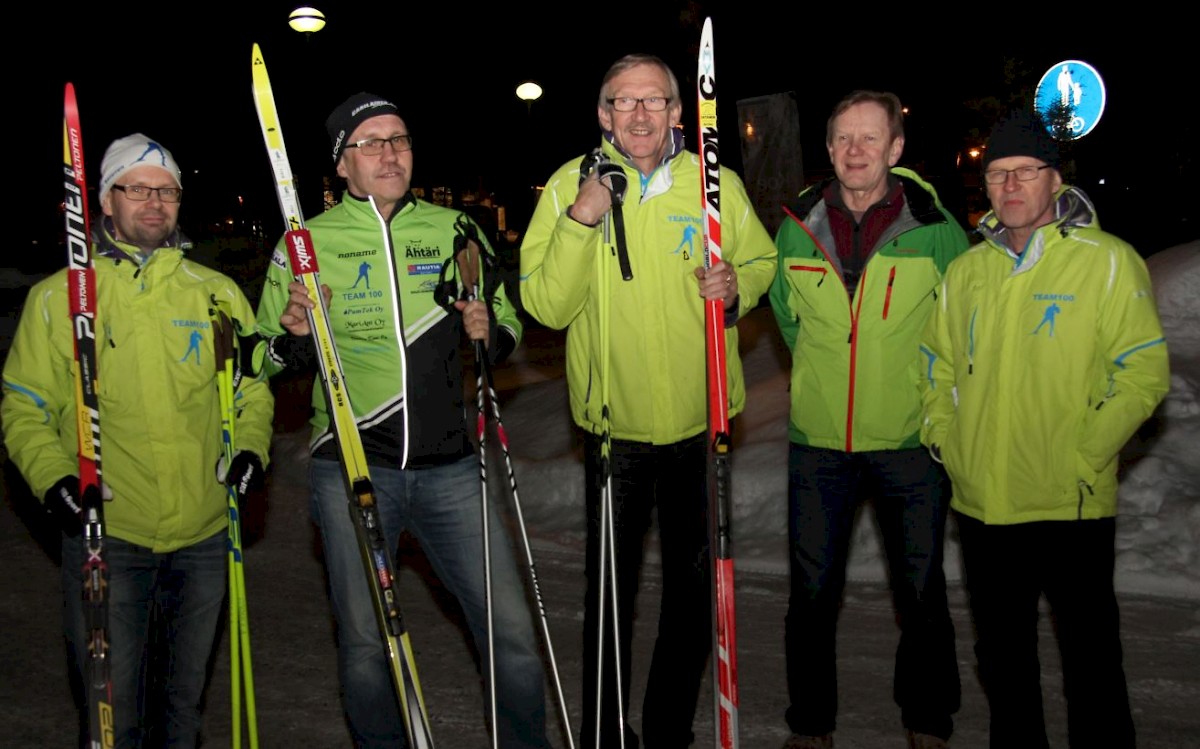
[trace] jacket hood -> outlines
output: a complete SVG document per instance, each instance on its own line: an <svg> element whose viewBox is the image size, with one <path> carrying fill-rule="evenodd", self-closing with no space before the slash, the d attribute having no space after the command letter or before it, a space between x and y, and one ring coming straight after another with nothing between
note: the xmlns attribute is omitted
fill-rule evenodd
<svg viewBox="0 0 1200 749"><path fill-rule="evenodd" d="M905 201L914 218L923 224L940 223L946 218L940 212L941 204L934 187L923 179L914 171L900 166L890 169L890 174L899 180L904 190ZM838 180L835 176L826 179L803 190L797 198L783 206L785 211L798 219L805 220L821 200L826 188Z"/></svg>
<svg viewBox="0 0 1200 749"><path fill-rule="evenodd" d="M1026 272L1036 266L1046 251L1047 245L1057 232L1064 238L1074 229L1085 228L1100 229L1098 218L1093 204L1084 192L1076 187L1064 185L1058 192L1055 202L1055 220L1036 229L1031 236L1026 248L1018 256L1005 242L1006 227L1001 224L994 211L990 211L979 222L978 231L988 245L995 250L1003 253L1014 260L1013 273L1017 274Z"/></svg>
<svg viewBox="0 0 1200 749"><path fill-rule="evenodd" d="M1046 226L1056 227L1061 233L1073 228L1085 228L1101 229L1094 205L1082 189L1074 186L1063 185L1057 194L1055 201L1055 220ZM978 223L978 230L986 239L1003 246L1003 235L1006 230L992 209ZM1035 234L1039 234L1046 230L1045 226L1038 228Z"/></svg>

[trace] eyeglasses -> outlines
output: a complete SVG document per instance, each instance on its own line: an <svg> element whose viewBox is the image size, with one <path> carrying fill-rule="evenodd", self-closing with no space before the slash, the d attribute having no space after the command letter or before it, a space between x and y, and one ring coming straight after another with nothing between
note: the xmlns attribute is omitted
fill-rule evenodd
<svg viewBox="0 0 1200 749"><path fill-rule="evenodd" d="M644 110L648 112L655 112L664 111L672 100L668 97L663 97L655 96L642 98L624 97L610 98L606 100L610 107L617 111L624 112L630 112L634 111L639 103L643 106Z"/></svg>
<svg viewBox="0 0 1200 749"><path fill-rule="evenodd" d="M1053 167L1049 165L1041 166L1025 166L1007 170L1002 169L985 171L983 174L984 180L987 184L998 185L1007 182L1009 174L1015 174L1018 181L1031 181L1037 178L1042 170Z"/></svg>
<svg viewBox="0 0 1200 749"><path fill-rule="evenodd" d="M389 142L396 153L412 150L412 136L408 134L398 134L387 138L370 138L346 144L345 148L357 148L364 156L380 156L384 151L384 144Z"/></svg>
<svg viewBox="0 0 1200 749"><path fill-rule="evenodd" d="M182 189L175 187L161 187L157 188L139 185L121 185L113 184L112 189L118 190L124 193L127 199L131 201L142 202L149 200L152 192L157 193L160 201L167 203L177 203L181 201Z"/></svg>

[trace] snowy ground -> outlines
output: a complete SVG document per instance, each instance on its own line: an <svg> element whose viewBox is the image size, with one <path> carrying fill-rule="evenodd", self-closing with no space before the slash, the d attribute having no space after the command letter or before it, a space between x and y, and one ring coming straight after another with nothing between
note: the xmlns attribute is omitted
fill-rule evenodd
<svg viewBox="0 0 1200 749"><path fill-rule="evenodd" d="M1200 727L1200 581L1200 434L1200 242L1152 255L1150 262L1172 356L1172 389L1162 408L1126 449L1118 543L1118 574L1131 701L1142 747L1195 747ZM260 733L263 747L348 747L338 703L333 641L319 555L306 510L304 430L296 422L297 395L283 386L269 496L246 520L246 570ZM748 410L740 419L734 451L734 550L736 563L742 746L772 749L786 738L782 630L786 601L784 506L786 439L786 360L767 310L760 309L742 322L742 345L749 387ZM564 694L562 703L549 683L548 706L557 746L568 747L560 710L565 703L572 726L579 731L582 609L582 470L566 409L560 334L531 326L525 345L495 373L503 421L509 434L522 510ZM7 466L0 520L0 564L7 582L0 591L0 719L5 727L0 747L70 746L74 726L59 630L56 548L18 477ZM891 701L890 671L896 636L871 514L861 516L852 557L853 572L839 632L841 688L839 748L903 747L897 710ZM439 747L487 747L475 665L454 608L426 570L419 549L405 545L400 556L404 609ZM964 695L954 741L960 748L985 746L987 709L974 674L970 624L961 588L954 583L951 593ZM635 641L631 716L638 725L641 688L657 615L657 566L647 565ZM228 655L223 642L215 658L206 719L207 746L229 745ZM1042 653L1052 746L1066 746L1060 674L1048 617L1042 617ZM696 728L700 746L712 735L712 702L702 698ZM6 304L0 344L6 352L19 309ZM950 532L947 576L959 580L957 538ZM10 291L31 279L13 277L0 287ZM511 514L512 497L495 497ZM502 461L491 475L505 475Z"/></svg>
<svg viewBox="0 0 1200 749"><path fill-rule="evenodd" d="M1200 240L1151 255L1149 262L1171 355L1172 383L1167 399L1123 452L1116 581L1119 590L1200 599L1200 250ZM747 408L735 426L734 465L734 548L739 569L786 574L786 549L787 357L768 310L761 308L740 323L741 347L747 379ZM498 377L509 379L510 394L503 402L504 420L512 437L527 515L543 533L582 534L582 468L572 450L575 446L566 411L565 381L558 379L559 352L525 345ZM851 558L852 578L881 583L886 575L870 511L860 514ZM951 580L961 579L957 534L951 526L948 540L946 573Z"/></svg>

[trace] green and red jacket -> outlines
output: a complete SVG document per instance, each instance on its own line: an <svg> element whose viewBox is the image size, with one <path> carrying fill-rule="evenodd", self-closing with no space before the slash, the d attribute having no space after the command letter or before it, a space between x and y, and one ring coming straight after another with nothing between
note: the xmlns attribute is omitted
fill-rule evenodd
<svg viewBox="0 0 1200 749"><path fill-rule="evenodd" d="M791 353L789 440L794 443L851 452L919 447L920 369L919 343L945 269L969 245L964 231L939 201L933 188L909 170L895 167L891 172L903 187L904 208L871 249L853 297L844 282L823 194L828 182L810 187L784 209L786 215L775 240L779 255L777 271L769 298L784 340Z"/></svg>

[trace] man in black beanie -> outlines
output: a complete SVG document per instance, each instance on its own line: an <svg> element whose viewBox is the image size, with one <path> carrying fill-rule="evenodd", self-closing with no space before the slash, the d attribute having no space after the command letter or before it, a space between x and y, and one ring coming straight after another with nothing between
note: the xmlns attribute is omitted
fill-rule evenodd
<svg viewBox="0 0 1200 749"><path fill-rule="evenodd" d="M544 672L525 587L514 559L506 525L491 502L481 511L480 464L468 424L461 351L467 340L494 364L518 344L523 326L492 265L483 262L492 250L474 222L461 212L420 200L412 193L413 137L392 101L361 91L335 108L326 121L336 170L347 186L342 201L307 223L329 304L330 322L370 472L383 535L392 554L405 530L414 536L439 579L460 603L482 664L495 663L483 676L493 698L488 718L501 749L546 749ZM406 730L347 503L346 480L321 382L314 387L310 470L310 511L321 534L333 612L338 624L338 669L347 720L357 749L392 749L406 745ZM257 315L268 343L268 373L311 368L316 357L307 314L314 306L302 284L293 280L282 240L272 260ZM460 252L474 237L477 251Z"/></svg>
<svg viewBox="0 0 1200 749"><path fill-rule="evenodd" d="M1167 351L1146 264L1130 244L1099 229L1093 204L1079 188L1065 185L1058 169L1058 145L1036 115L1019 111L997 124L987 145L983 175L992 210L978 222L983 241L950 264L921 345L929 366L922 369L922 440L944 463L953 485L952 507L958 523L967 589L975 628L978 672L989 702L991 748L1043 749L1049 745L1044 722L1037 640L1038 601L1044 594L1054 615L1063 671L1070 747L1128 749L1135 746L1113 581L1120 449L1165 396L1169 386Z"/></svg>

